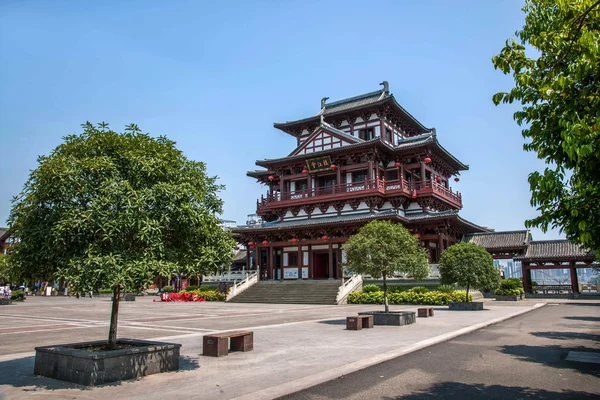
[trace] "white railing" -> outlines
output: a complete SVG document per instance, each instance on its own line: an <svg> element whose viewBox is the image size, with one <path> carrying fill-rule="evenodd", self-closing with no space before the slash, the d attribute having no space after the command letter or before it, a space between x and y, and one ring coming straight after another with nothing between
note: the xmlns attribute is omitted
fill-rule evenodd
<svg viewBox="0 0 600 400"><path fill-rule="evenodd" d="M247 276L246 278L239 282L235 281L233 286L229 290L227 294L226 301L230 300L258 282L259 272L258 269Z"/></svg>
<svg viewBox="0 0 600 400"><path fill-rule="evenodd" d="M362 288L362 275L354 275L347 279L346 281L342 280L342 285L340 285L336 299L336 304L345 304L347 300L349 293Z"/></svg>

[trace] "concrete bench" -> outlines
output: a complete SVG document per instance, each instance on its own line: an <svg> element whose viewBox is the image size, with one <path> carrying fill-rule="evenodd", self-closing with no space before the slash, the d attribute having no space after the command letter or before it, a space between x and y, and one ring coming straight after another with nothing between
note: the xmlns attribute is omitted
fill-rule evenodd
<svg viewBox="0 0 600 400"><path fill-rule="evenodd" d="M417 312L418 312L417 316L422 318L433 317L434 315L434 309L431 307L426 307L422 308L418 308Z"/></svg>
<svg viewBox="0 0 600 400"><path fill-rule="evenodd" d="M346 322L346 330L360 330L363 328L373 328L374 324L372 315L361 315L355 316L347 317Z"/></svg>
<svg viewBox="0 0 600 400"><path fill-rule="evenodd" d="M245 352L253 350L253 331L233 331L219 334L205 335L203 338L203 355L216 357L225 356L231 351L241 351Z"/></svg>

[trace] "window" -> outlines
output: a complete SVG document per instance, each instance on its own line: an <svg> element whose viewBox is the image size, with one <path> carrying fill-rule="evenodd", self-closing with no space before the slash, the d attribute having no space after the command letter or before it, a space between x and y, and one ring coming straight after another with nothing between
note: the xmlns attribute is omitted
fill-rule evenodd
<svg viewBox="0 0 600 400"><path fill-rule="evenodd" d="M386 171L386 176L385 174L386 180L397 180L398 178L398 171Z"/></svg>
<svg viewBox="0 0 600 400"><path fill-rule="evenodd" d="M367 179L367 175L366 172L362 171L358 172L353 172L352 175L352 182L354 183L358 183L363 182Z"/></svg>
<svg viewBox="0 0 600 400"><path fill-rule="evenodd" d="M374 132L373 128L369 128L367 129L363 129L359 130L359 138L363 140L369 140L374 139Z"/></svg>
<svg viewBox="0 0 600 400"><path fill-rule="evenodd" d="M304 190L308 189L308 184L307 180L303 180L301 181L296 181L295 184L295 190L298 191Z"/></svg>
<svg viewBox="0 0 600 400"><path fill-rule="evenodd" d="M288 253L289 262L288 263L289 266L298 266L298 256L297 252L293 252L295 253Z"/></svg>
<svg viewBox="0 0 600 400"><path fill-rule="evenodd" d="M392 137L392 131L386 128L385 135L386 141L392 144L393 144Z"/></svg>

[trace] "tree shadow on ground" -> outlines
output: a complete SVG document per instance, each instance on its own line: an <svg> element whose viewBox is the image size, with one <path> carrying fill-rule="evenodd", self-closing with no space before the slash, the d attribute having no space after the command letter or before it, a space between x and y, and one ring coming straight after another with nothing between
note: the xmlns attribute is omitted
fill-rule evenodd
<svg viewBox="0 0 600 400"><path fill-rule="evenodd" d="M5 385L17 388L21 388L25 392L34 392L40 390L50 390L50 391L67 389L88 390L94 387L81 385L65 381L39 376L33 375L35 356L27 357L0 362L0 386ZM196 357L180 356L180 367L178 371L171 372L178 372L195 370L200 368L199 359ZM122 384L144 379L144 377L102 384L95 387L118 386Z"/></svg>
<svg viewBox="0 0 600 400"><path fill-rule="evenodd" d="M597 394L589 393L578 391L565 391L557 392L526 387L518 387L498 385L472 384L468 384L455 382L444 382L435 384L427 389L410 394L396 397L382 397L386 400L395 400L399 399L406 400L454 399L482 400L495 399L548 400L574 400L597 399Z"/></svg>
<svg viewBox="0 0 600 400"><path fill-rule="evenodd" d="M583 321L598 322L600 321L600 317L582 316L567 316L562 318L564 318L565 319Z"/></svg>
<svg viewBox="0 0 600 400"><path fill-rule="evenodd" d="M567 332L551 331L549 332L531 332L531 335L550 339L561 340L589 340L594 341L600 343L600 335L596 335L592 334L577 332Z"/></svg>
<svg viewBox="0 0 600 400"><path fill-rule="evenodd" d="M600 366L597 364L567 361L565 359L570 351L581 351L598 352L598 350L588 348L581 346L566 348L557 345L545 346L511 345L506 345L501 348L502 353L514 356L523 361L535 363L555 368L576 370L582 373L600 377Z"/></svg>

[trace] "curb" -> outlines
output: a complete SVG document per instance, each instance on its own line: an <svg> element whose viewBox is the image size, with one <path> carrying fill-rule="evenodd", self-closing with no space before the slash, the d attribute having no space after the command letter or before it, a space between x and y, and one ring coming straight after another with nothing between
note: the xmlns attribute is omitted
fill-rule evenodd
<svg viewBox="0 0 600 400"><path fill-rule="evenodd" d="M422 349L481 329L533 311L544 306L547 303L537 303L528 309L519 311L500 317L451 332L418 342L412 345L398 349L331 369L317 374L286 382L282 384L237 397L233 398L237 400L270 400L301 391L306 389L372 366Z"/></svg>

